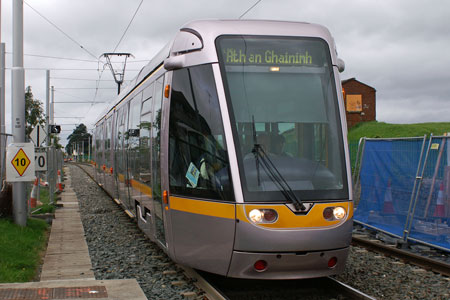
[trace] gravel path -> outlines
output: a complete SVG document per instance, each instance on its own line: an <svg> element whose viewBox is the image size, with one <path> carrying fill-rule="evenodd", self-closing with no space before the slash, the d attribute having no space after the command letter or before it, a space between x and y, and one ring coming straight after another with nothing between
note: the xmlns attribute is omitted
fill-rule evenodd
<svg viewBox="0 0 450 300"><path fill-rule="evenodd" d="M80 212L96 280L136 278L148 299L186 299L185 295L192 299L202 299L201 293L189 280L183 273L167 256L163 251L152 242L137 228L137 224L131 220L82 170L70 164L72 179L72 185L80 202Z"/></svg>
<svg viewBox="0 0 450 300"><path fill-rule="evenodd" d="M80 201L82 219L96 279L136 278L149 299L185 299L184 293L192 299L203 299L202 295L184 275L180 269L153 243L148 239L137 229L137 225L129 219L107 195L81 170L75 166L70 166L73 186ZM344 273L335 278L378 299L418 300L429 299L450 300L450 278L410 265L404 264L396 259L385 257L358 247L352 247L347 266Z"/></svg>

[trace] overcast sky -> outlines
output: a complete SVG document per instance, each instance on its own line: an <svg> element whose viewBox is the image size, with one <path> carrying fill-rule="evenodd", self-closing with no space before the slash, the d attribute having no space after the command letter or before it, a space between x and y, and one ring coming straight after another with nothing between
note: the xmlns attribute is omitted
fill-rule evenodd
<svg viewBox="0 0 450 300"><path fill-rule="evenodd" d="M450 2L445 0L421 1L416 0L374 1L355 0L339 1L262 0L243 18L303 21L325 25L335 38L339 55L346 62L346 69L341 75L341 79L355 78L375 88L377 105L377 120L392 123L448 122L450 118ZM45 102L45 69L51 69L51 83L55 88L55 102L94 101L99 104L55 104L55 122L62 125L61 143L66 145L66 138L79 123L84 123L91 129L95 120L107 105L99 102L107 102L115 97L117 88L110 71L97 61L101 54L114 50L142 0L26 0L24 4L24 23L25 85L31 86L35 98ZM127 64L125 80L131 80L146 62L154 56L175 34L182 25L193 19L236 19L254 4L257 0L202 0L190 1L168 0L162 1L144 0L116 52L130 52L136 57ZM12 49L12 0L3 0L1 14L1 40L6 43L7 67L11 67ZM10 125L10 70L6 70L6 95L7 131L11 132ZM58 57L67 59L45 58L40 56Z"/></svg>

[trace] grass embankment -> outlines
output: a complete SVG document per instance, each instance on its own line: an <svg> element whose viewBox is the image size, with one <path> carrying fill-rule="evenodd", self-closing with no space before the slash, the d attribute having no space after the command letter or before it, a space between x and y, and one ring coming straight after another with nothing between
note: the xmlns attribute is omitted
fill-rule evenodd
<svg viewBox="0 0 450 300"><path fill-rule="evenodd" d="M422 137L426 134L428 138L432 134L435 136L441 136L445 133L450 131L450 123L437 123L428 123L406 124L392 124L374 121L370 122L361 123L351 128L348 133L348 141L352 168L354 165L359 141L361 137L374 138L387 138L410 137Z"/></svg>
<svg viewBox="0 0 450 300"><path fill-rule="evenodd" d="M408 137L421 137L425 134L429 137L432 132L434 136L441 136L446 132L450 132L450 123L428 123L406 124L392 124L374 121L375 122L369 122L361 123L350 129L348 133L348 138L349 142L358 142L361 137L374 138L385 138Z"/></svg>
<svg viewBox="0 0 450 300"><path fill-rule="evenodd" d="M46 243L46 232L48 225L44 220L29 219L26 227L21 227L14 224L12 220L8 219L0 219L0 283L13 282L24 282L31 281L36 275L37 269L40 263L41 258L40 254L45 249Z"/></svg>

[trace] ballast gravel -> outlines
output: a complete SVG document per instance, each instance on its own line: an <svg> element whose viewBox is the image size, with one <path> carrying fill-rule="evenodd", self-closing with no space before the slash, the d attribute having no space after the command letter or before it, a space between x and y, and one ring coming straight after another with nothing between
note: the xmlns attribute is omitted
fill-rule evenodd
<svg viewBox="0 0 450 300"><path fill-rule="evenodd" d="M137 226L111 198L87 176L84 171L73 165L69 165L72 178L72 186L79 200L81 217L89 250L94 273L97 280L118 279L126 279L135 278L138 282L148 299L203 299L203 293L194 286L190 279L185 276L183 272L156 244L152 242L139 230Z"/></svg>
<svg viewBox="0 0 450 300"><path fill-rule="evenodd" d="M131 220L79 167L68 164L71 169L72 185L80 202L80 211L93 268L96 279L115 279L136 278L148 299L204 299L203 293L195 287L192 281L184 275L183 271L155 244L148 239L137 227L136 223ZM422 300L426 299L441 300L450 300L450 278L404 263L396 259L383 256L358 247L351 247L350 255L344 273L335 278L377 299L410 300ZM87 170L92 171L90 166L82 166Z"/></svg>

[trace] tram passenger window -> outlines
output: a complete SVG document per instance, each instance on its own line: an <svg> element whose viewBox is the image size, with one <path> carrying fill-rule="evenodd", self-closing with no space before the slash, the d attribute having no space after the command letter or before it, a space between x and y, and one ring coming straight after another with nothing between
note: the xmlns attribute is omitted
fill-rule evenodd
<svg viewBox="0 0 450 300"><path fill-rule="evenodd" d="M198 197L232 201L232 190L230 182L230 174L228 157L218 99L211 66L204 65L174 71L173 75L169 130L169 180L171 193Z"/></svg>
<svg viewBox="0 0 450 300"><path fill-rule="evenodd" d="M139 147L139 133L140 114L142 94L140 94L133 98L130 103L129 122L127 135L128 139L128 166L130 173L131 178L139 180L139 159L138 155Z"/></svg>
<svg viewBox="0 0 450 300"><path fill-rule="evenodd" d="M140 129L140 145L139 149L140 155L140 175L141 179L144 183L151 184L151 158L150 147L151 139L150 141L151 119L151 111L153 102L153 98L151 97L143 101L142 105L140 123L139 127ZM151 88L154 86L152 84Z"/></svg>

